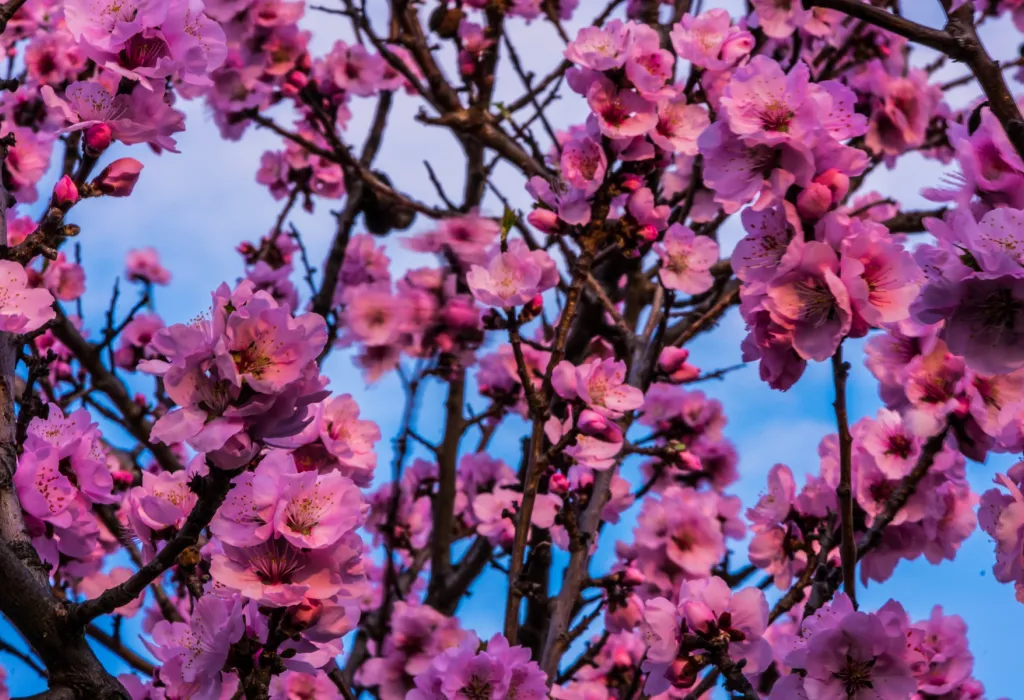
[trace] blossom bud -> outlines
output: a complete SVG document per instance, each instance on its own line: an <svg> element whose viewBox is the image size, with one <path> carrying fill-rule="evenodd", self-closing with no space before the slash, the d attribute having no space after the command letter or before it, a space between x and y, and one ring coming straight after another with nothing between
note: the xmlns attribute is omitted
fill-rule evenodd
<svg viewBox="0 0 1024 700"><path fill-rule="evenodd" d="M628 566L623 573L623 583L627 585L634 586L643 584L646 580L646 578L640 570L633 566Z"/></svg>
<svg viewBox="0 0 1024 700"><path fill-rule="evenodd" d="M837 203L847 196L850 186L850 181L848 176L837 169L833 168L828 170L814 178L813 182L828 187L832 194L832 200L833 204Z"/></svg>
<svg viewBox="0 0 1024 700"><path fill-rule="evenodd" d="M527 221L535 228L545 233L553 233L557 231L559 227L559 220L557 214L551 210L540 208L536 208L527 215Z"/></svg>
<svg viewBox="0 0 1024 700"><path fill-rule="evenodd" d="M617 646L613 652L612 657L613 665L620 668L631 668L635 665L633 659L628 650L622 646Z"/></svg>
<svg viewBox="0 0 1024 700"><path fill-rule="evenodd" d="M652 243L658 239L658 229L652 224L647 224L640 228L639 233L640 237L648 243Z"/></svg>
<svg viewBox="0 0 1024 700"><path fill-rule="evenodd" d="M459 74L466 78L473 76L476 70L476 61L474 55L465 50L460 50L458 57Z"/></svg>
<svg viewBox="0 0 1024 700"><path fill-rule="evenodd" d="M102 194L118 197L129 196L133 190L143 166L139 161L133 158L122 158L113 162L105 168L93 183Z"/></svg>
<svg viewBox="0 0 1024 700"><path fill-rule="evenodd" d="M543 298L540 294L536 294L529 302L523 306L522 310L519 316L519 323L526 323L536 318L541 312L543 308Z"/></svg>
<svg viewBox="0 0 1024 700"><path fill-rule="evenodd" d="M124 489L131 487L134 480L133 474L131 472L123 470L115 470L110 473L116 487Z"/></svg>
<svg viewBox="0 0 1024 700"><path fill-rule="evenodd" d="M831 190L823 184L812 183L797 196L797 209L802 218L814 220L821 218L832 206L833 196Z"/></svg>
<svg viewBox="0 0 1024 700"><path fill-rule="evenodd" d="M640 188L643 184L643 179L638 175L634 173L624 174L620 184L623 189L630 192L633 192Z"/></svg>
<svg viewBox="0 0 1024 700"><path fill-rule="evenodd" d="M88 128L85 134L84 141L85 152L89 155L95 157L97 156L109 147L112 141L112 129L105 123L98 123Z"/></svg>
<svg viewBox="0 0 1024 700"><path fill-rule="evenodd" d="M54 188L53 195L54 203L59 207L66 210L79 201L79 194L78 187L68 175L64 175L56 184Z"/></svg>
<svg viewBox="0 0 1024 700"><path fill-rule="evenodd" d="M711 608L704 603L695 600L685 601L682 607L687 623L692 630L699 632L707 632L711 625L715 623L717 619Z"/></svg>
<svg viewBox="0 0 1024 700"><path fill-rule="evenodd" d="M305 629L317 623L321 617L323 612L323 606L321 602L304 598L303 602L291 609L290 614L292 626L300 630Z"/></svg>
<svg viewBox="0 0 1024 700"><path fill-rule="evenodd" d="M666 677L675 688L689 688L696 682L698 670L696 666L688 659L676 659L669 667L666 672Z"/></svg>
<svg viewBox="0 0 1024 700"><path fill-rule="evenodd" d="M749 54L756 44L753 35L747 31L739 31L728 37L723 43L720 52L720 58L725 61L732 63Z"/></svg>
<svg viewBox="0 0 1024 700"><path fill-rule="evenodd" d="M700 369L688 363L689 352L686 348L667 347L662 351L658 361L659 369L666 374L673 383L680 383L696 379L700 374Z"/></svg>
<svg viewBox="0 0 1024 700"><path fill-rule="evenodd" d="M558 495L563 495L567 493L569 489L569 482L566 476L560 473L554 473L549 479L549 492Z"/></svg>

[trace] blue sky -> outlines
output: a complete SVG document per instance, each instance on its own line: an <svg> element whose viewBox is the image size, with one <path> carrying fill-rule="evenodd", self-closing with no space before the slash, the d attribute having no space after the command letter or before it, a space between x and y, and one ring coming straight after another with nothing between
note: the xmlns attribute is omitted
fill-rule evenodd
<svg viewBox="0 0 1024 700"><path fill-rule="evenodd" d="M270 229L281 207L253 179L261 152L279 147L279 141L266 131L250 130L240 142L223 142L201 103L184 103L189 128L179 139L180 155L153 156L140 147L127 151L147 164L132 198L88 200L75 210L72 220L82 225L81 241L88 278L84 309L89 328L100 328L114 279L122 273L126 250L149 245L157 248L175 277L170 288L157 291L157 309L168 323L187 320L209 306L209 291L225 278L232 282L241 272L240 258L232 250L241 240L256 240ZM1007 642L1024 627L1024 608L1014 600L1012 588L996 583L991 575L992 545L980 530L966 542L955 562L934 567L923 561L901 564L890 582L869 587L860 597L869 610L893 597L901 601L915 620L926 617L935 603L967 620L977 675L986 685L989 698L1016 697L1018 650ZM833 429L831 376L827 366L817 365L788 393L771 392L750 366L699 388L723 402L729 422L726 432L739 449L741 479L732 490L750 504L762 491L767 470L778 461L789 465L797 475L818 470L817 443ZM427 202L437 198L421 161L430 160L449 193L462 191L461 150L446 131L414 122L418 104L403 96L398 98L377 163L400 189ZM398 417L395 398L401 391L397 381L389 377L369 389L346 356L337 353L324 367L335 391L355 394L365 416L378 422L385 437L380 444L379 473L387 474ZM873 173L867 185L914 208L928 206L916 190L938 180L940 166L911 155L894 170ZM706 371L740 362L739 343L744 333L739 315L733 310L715 332L690 344L693 361ZM480 582L461 610L462 623L486 637L500 628L494 591L504 601L503 577L491 571ZM560 59L561 40L544 24L535 24L512 32L525 64L541 76ZM853 421L879 408L875 382L862 366L861 342L851 342L850 410ZM322 260L334 233L334 221L323 201L313 216L300 212L291 219L300 230L314 260ZM306 26L315 27L314 54L326 51L336 37L349 37L347 24L318 13L306 18ZM41 691L43 683L10 657L0 656L15 695ZM567 91L549 112L556 128L581 120L586 112L581 100ZM515 171L500 165L494 181L519 209L528 210L529 200ZM1005 456L969 466L969 479L977 492L987 488L996 472L1005 470L1014 460ZM613 539L630 539L635 510L620 525L608 529L592 570L599 572L610 563ZM497 434L492 453L516 465L521 427L511 424ZM996 56L1012 56L1016 42L1006 25L985 27L984 37ZM903 3L909 17L935 26L941 15L936 0L914 0ZM372 103L355 101L349 140L358 143L367 129ZM522 91L517 77L507 68L499 77L498 100L514 98ZM429 438L440 435L438 411L421 411L420 432ZM397 269L428 264L431 260L390 247ZM590 18L604 5L597 0L581 0L578 18ZM735 221L724 229L723 242L727 249L741 234ZM438 406L444 397L440 387L430 387L424 406ZM0 638L20 644L11 628L0 623ZM485 214L501 214L496 198L485 199ZM943 70L942 78L959 77L965 69L956 65ZM737 2L706 2L705 7L722 6L735 10ZM972 91L965 87L950 99L970 99ZM412 231L428 230L430 223L420 218ZM111 670L124 670L116 659L110 659Z"/></svg>

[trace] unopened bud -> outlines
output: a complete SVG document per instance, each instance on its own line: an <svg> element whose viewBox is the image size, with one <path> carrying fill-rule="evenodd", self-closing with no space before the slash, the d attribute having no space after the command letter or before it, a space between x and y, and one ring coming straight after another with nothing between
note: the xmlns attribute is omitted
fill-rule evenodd
<svg viewBox="0 0 1024 700"><path fill-rule="evenodd" d="M640 570L633 566L628 566L623 573L623 583L631 586L642 585L646 580L646 578Z"/></svg>
<svg viewBox="0 0 1024 700"><path fill-rule="evenodd" d="M550 210L541 208L536 208L527 215L527 221L535 228L545 233L554 233L559 229L560 225L558 217L556 213Z"/></svg>
<svg viewBox="0 0 1024 700"><path fill-rule="evenodd" d="M813 182L827 187L832 192L832 203L836 204L846 197L850 188L850 180L848 176L837 169L833 168L826 171L815 177Z"/></svg>
<svg viewBox="0 0 1024 700"><path fill-rule="evenodd" d="M832 206L833 196L831 190L823 184L812 183L797 196L797 208L801 217L812 220L816 220L822 217Z"/></svg>
<svg viewBox="0 0 1024 700"><path fill-rule="evenodd" d="M53 191L53 195L54 203L59 207L66 210L79 201L79 194L78 187L68 175L64 175L56 184Z"/></svg>
<svg viewBox="0 0 1024 700"><path fill-rule="evenodd" d="M569 482L566 476L560 473L554 473L549 479L549 492L556 495L563 495L567 493L569 489Z"/></svg>
<svg viewBox="0 0 1024 700"><path fill-rule="evenodd" d="M107 166L93 183L102 194L118 197L124 197L130 195L133 190L143 166L139 161L133 158L121 158Z"/></svg>
<svg viewBox="0 0 1024 700"><path fill-rule="evenodd" d="M85 134L84 141L85 150L88 155L95 157L97 156L109 147L112 141L112 129L105 123L99 123L88 128Z"/></svg>
<svg viewBox="0 0 1024 700"><path fill-rule="evenodd" d="M631 192L635 191L641 187L644 183L643 178L636 174L630 173L622 176L621 187L626 191Z"/></svg>
<svg viewBox="0 0 1024 700"><path fill-rule="evenodd" d="M650 223L640 228L639 233L641 237L648 243L652 243L658 239L658 231L656 227Z"/></svg>

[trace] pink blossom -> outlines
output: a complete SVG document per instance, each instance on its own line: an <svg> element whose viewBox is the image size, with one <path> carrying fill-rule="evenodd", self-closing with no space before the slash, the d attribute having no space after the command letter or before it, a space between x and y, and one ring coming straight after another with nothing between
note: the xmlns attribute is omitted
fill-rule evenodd
<svg viewBox="0 0 1024 700"><path fill-rule="evenodd" d="M624 383L626 378L626 364L620 361L594 359L582 365L574 367L570 362L563 361L555 367L552 377L553 386L561 397L567 399L579 399L594 411L609 418L615 419L643 405L643 393L638 389Z"/></svg>
<svg viewBox="0 0 1024 700"><path fill-rule="evenodd" d="M750 52L754 45L754 38L750 32L737 26L732 26L728 11L715 7L695 17L688 13L684 15L681 21L672 28L671 41L679 58L690 61L693 65L713 71L719 71L728 68Z"/></svg>
<svg viewBox="0 0 1024 700"><path fill-rule="evenodd" d="M561 158L562 175L566 182L590 196L600 187L604 179L607 166L607 158L599 143L591 138L585 138L570 140L563 148Z"/></svg>
<svg viewBox="0 0 1024 700"><path fill-rule="evenodd" d="M486 268L479 265L473 265L466 276L467 283L475 298L482 303L501 308L508 308L525 304L554 284L550 274L545 274L546 270L553 269L553 263L545 251L530 251L523 246L515 249L509 248L508 252L495 251Z"/></svg>
<svg viewBox="0 0 1024 700"><path fill-rule="evenodd" d="M601 133L608 137L617 139L643 135L656 126L658 119L655 105L631 90L617 88L611 81L599 75L587 91L587 102L596 116Z"/></svg>
<svg viewBox="0 0 1024 700"><path fill-rule="evenodd" d="M131 194L137 182L143 166L140 162L132 158L121 158L108 165L93 182L103 194L116 197L125 197Z"/></svg>
<svg viewBox="0 0 1024 700"><path fill-rule="evenodd" d="M59 456L57 451L45 444L35 444L32 450L26 450L19 459L17 468L14 475L14 484L21 504L25 511L34 517L59 527L69 527L73 519L69 510L76 495L77 491L70 481L59 469Z"/></svg>
<svg viewBox="0 0 1024 700"><path fill-rule="evenodd" d="M735 72L722 95L721 102L732 132L755 143L771 145L804 137L812 131L815 125L814 107L810 100L809 69L804 63L798 63L787 75L777 62L762 56L755 56L750 63Z"/></svg>
<svg viewBox="0 0 1024 700"><path fill-rule="evenodd" d="M0 261L0 330L13 333L25 333L35 331L54 318L55 313L52 307L54 300L50 292L44 289L33 289L28 287L28 279L25 269L18 263L11 261Z"/></svg>
<svg viewBox="0 0 1024 700"><path fill-rule="evenodd" d="M658 119L657 125L647 134L657 146L670 153L681 153L691 156L697 155L699 151L697 141L700 135L710 123L710 119L705 109L701 106L688 104L684 96L673 98L664 98L659 100L657 109Z"/></svg>
<svg viewBox="0 0 1024 700"><path fill-rule="evenodd" d="M567 47L564 52L565 58L583 67L598 71L604 71L622 67L625 63L631 38L629 25L624 25L620 20L613 20L601 27L583 27L576 37Z"/></svg>
<svg viewBox="0 0 1024 700"><path fill-rule="evenodd" d="M48 263L43 273L43 283L56 299L63 301L75 300L83 295L85 291L85 272L81 265L68 261L66 256L63 252L58 254L56 258Z"/></svg>
<svg viewBox="0 0 1024 700"><path fill-rule="evenodd" d="M849 294L839 275L839 261L831 247L813 241L805 244L791 243L783 259L780 274L768 287L766 304L773 320L792 331L794 348L803 358L821 361L831 356L851 327L851 310Z"/></svg>
<svg viewBox="0 0 1024 700"><path fill-rule="evenodd" d="M670 225L661 244L655 244L654 249L661 259L662 263L659 273L659 277L666 288L681 291L691 295L703 293L712 287L713 281L710 271L711 266L718 260L719 248L717 242L707 236L696 236L690 228L677 223Z"/></svg>
<svg viewBox="0 0 1024 700"><path fill-rule="evenodd" d="M171 273L160 264L159 254L153 247L130 250L126 256L126 275L128 279L162 285L168 284L171 279Z"/></svg>

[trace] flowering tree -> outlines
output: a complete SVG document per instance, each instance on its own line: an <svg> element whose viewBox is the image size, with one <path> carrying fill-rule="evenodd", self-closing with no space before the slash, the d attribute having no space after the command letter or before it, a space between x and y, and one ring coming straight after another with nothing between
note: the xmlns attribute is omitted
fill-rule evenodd
<svg viewBox="0 0 1024 700"><path fill-rule="evenodd" d="M315 7L274 0L11 0L0 6L0 30L9 59L2 100L0 298L0 611L6 619L0 649L20 672L41 674L53 700L291 698L638 700L642 697L709 698L718 684L743 700L965 700L982 698L962 619L937 607L928 619L912 620L898 602L860 609L857 587L886 581L903 560L951 561L977 524L995 540L994 575L1024 601L1024 461L979 496L968 485L965 461L1024 450L1024 121L1003 73L977 36L981 21L1024 24L1020 0L942 0L943 29L905 19L896 0L751 0L743 16L685 0L382 0ZM68 218L84 199L130 196L143 171L134 148L173 153L186 121L177 100L203 100L226 140L263 128L280 136L281 150L264 153L255 177L283 207L265 238L239 247L245 278L213 290L210 310L188 323L164 323L153 303L170 276L153 247L131 252L125 276L139 294L127 309L117 287L103 320L82 318L85 278ZM832 363L836 431L819 444L820 470L799 487L789 466L773 466L761 500L743 505L729 490L739 472L720 403L690 385L727 373L694 366L686 345L737 306L747 327L742 353L774 390L793 388L810 363ZM462 148L464 192L451 196L428 165L437 198L427 203L400 190L374 162L399 102L420 104L418 122L449 133ZM912 152L957 168L958 175L923 191L939 208L917 212L861 187L868 175ZM377 468L381 434L344 387L397 374L406 393L390 471ZM844 341L866 337L867 364L885 407L873 416L850 415ZM503 571L507 585L486 591L503 617L502 633L481 639L457 614L486 568ZM516 26L550 24L564 41L564 60L542 75L527 69ZM341 202L328 256L315 266L290 216ZM319 56L299 22L305 11L339 15L352 31ZM436 443L421 434L416 417L428 387L444 391L443 433ZM513 210L493 175L514 171L534 205ZM320 368L331 353L342 353L353 369L329 386ZM628 513L636 520L632 540L612 542L605 531ZM549 115L556 98L575 110L572 127L557 131ZM374 114L361 145L346 127L357 109ZM522 82L516 100L495 99L499 72ZM498 429L521 432L520 454L493 447ZM964 77L942 85L934 76L948 60L964 64ZM388 255L407 247L423 266L399 272ZM114 653L135 672L113 676L95 650ZM977 98L958 110L944 91L971 85ZM718 237L730 219L744 230L734 247ZM622 475L625 462L640 462L639 483ZM610 568L591 563L598 551L614 552Z"/></svg>

